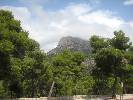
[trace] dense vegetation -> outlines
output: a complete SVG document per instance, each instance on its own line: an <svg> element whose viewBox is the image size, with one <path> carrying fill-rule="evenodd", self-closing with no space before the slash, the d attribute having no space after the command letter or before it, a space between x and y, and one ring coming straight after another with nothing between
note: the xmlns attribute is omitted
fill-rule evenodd
<svg viewBox="0 0 133 100"><path fill-rule="evenodd" d="M52 84L54 81L54 87L52 90L52 96L74 95L78 95L78 94L82 95L99 94L113 94L114 97L116 93L133 93L133 47L130 41L129 37L126 37L123 31L114 31L114 37L110 39L105 38L97 36L92 36L89 41L93 49L92 54L85 55L79 52L72 52L68 50L65 50L61 53L52 56L48 56L45 52L41 50L38 43L34 40L28 37L28 32L22 29L21 24L20 26L20 21L14 19L12 13L8 11L0 10L0 98L26 97L33 97L48 96ZM89 65L89 68L93 67L93 71L89 71L88 66L84 64L85 59L90 59L94 61L96 65ZM122 90L121 84L123 84L123 88Z"/></svg>

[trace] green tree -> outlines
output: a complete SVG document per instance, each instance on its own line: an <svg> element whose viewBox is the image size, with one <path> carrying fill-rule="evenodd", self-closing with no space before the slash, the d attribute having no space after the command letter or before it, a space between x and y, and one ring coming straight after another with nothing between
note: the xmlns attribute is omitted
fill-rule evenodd
<svg viewBox="0 0 133 100"><path fill-rule="evenodd" d="M85 68L85 67L83 63L82 62L84 61L85 57L82 53L78 52L71 52L67 50L66 50L63 52L58 54L53 57L52 58L53 73L53 80L55 83L55 87L54 91L56 95L68 95L81 94L81 92L83 92L82 94L86 94L90 93L91 88L93 83L93 78L87 74L86 75ZM81 85L83 86L80 86Z"/></svg>
<svg viewBox="0 0 133 100"><path fill-rule="evenodd" d="M73 81L75 81L76 83L77 78L82 75L80 75L83 68L83 66L81 64L84 59L84 56L81 54L77 52L73 53L69 51L63 51L65 52L61 53L54 57L53 58L52 63L53 61L54 73L55 80L57 87L57 93L61 95L72 95L72 89ZM67 82L71 83L69 87L71 87L71 91L70 88L67 88ZM68 80L69 81L64 81L64 80ZM65 89L67 90L64 90Z"/></svg>
<svg viewBox="0 0 133 100"><path fill-rule="evenodd" d="M131 67L127 67L128 64L132 64L132 49L131 44L129 37L126 37L124 32L120 30L121 31L115 31L114 33L114 37L112 39L108 39L104 45L102 44L104 43L100 42L97 43L98 40L99 42L99 38L96 38L99 36L94 36L90 38L92 48L96 51L94 52L93 53L94 57L95 55L96 69L94 69L93 74L94 75L96 79L96 83L99 81L102 82L99 84L107 83L106 82L106 78L110 77L114 77L115 81L113 82L115 83L114 86L112 87L116 87L115 85L117 82L117 80L119 80L123 82L125 88L126 81L128 80L126 80L128 76L132 76L125 70L130 70L131 73ZM101 45L101 48L97 49L98 46L100 47ZM103 85L101 86L105 86L107 85ZM98 79L98 81L97 82L97 77ZM97 46L98 43L99 45ZM100 84L99 86L100 89ZM99 79L100 77L100 80Z"/></svg>
<svg viewBox="0 0 133 100"><path fill-rule="evenodd" d="M103 79L109 76L112 77L114 77L115 81L114 79L113 88L113 96L115 96L116 92L116 87L118 82L118 78L122 79L121 78L121 74L122 74L121 72L123 67L125 67L125 63L123 61L123 55L121 51L117 49L113 48L106 48L101 50L96 54L96 55L95 59L97 68L98 68L98 70L101 74L102 79Z"/></svg>
<svg viewBox="0 0 133 100"><path fill-rule="evenodd" d="M102 38L98 36L95 35L91 37L90 40L91 47L93 48L93 53L95 53L102 48L107 48L109 45L108 39Z"/></svg>
<svg viewBox="0 0 133 100"><path fill-rule="evenodd" d="M130 46L129 51L132 52L133 52L133 46Z"/></svg>
<svg viewBox="0 0 133 100"><path fill-rule="evenodd" d="M124 32L120 30L121 31L115 31L114 33L114 37L110 40L111 46L114 46L112 47L122 50L126 51L124 50L126 50L130 47L131 43L131 42L128 41L130 40L129 37L126 37Z"/></svg>
<svg viewBox="0 0 133 100"><path fill-rule="evenodd" d="M129 49L129 51L127 51L124 53L124 57L125 57L127 61L127 65L126 66L123 70L123 76L124 80L123 78L124 82L124 92L127 93L132 93L133 89L133 83L132 85L133 81L133 78L132 80L133 74L133 69L132 71L133 67L133 54L132 50Z"/></svg>
<svg viewBox="0 0 133 100"><path fill-rule="evenodd" d="M24 84L27 84L27 86L24 85L24 89L25 93L23 94L28 94L28 97L40 96L41 92L40 94L40 82L42 81L41 78L44 73L43 70L44 64L43 64L46 57L46 54L42 51L36 50L38 51L33 51L27 52L27 53L24 59L23 60L23 65L22 69Z"/></svg>
<svg viewBox="0 0 133 100"><path fill-rule="evenodd" d="M14 17L10 11L0 10L0 80L4 81L4 87L8 89L5 90L9 92L6 92L11 94L11 98L13 96L20 97L22 93L22 84L21 80L23 79L22 69L22 65L23 59L24 59L27 52L32 51L39 50L39 45L36 41L29 38L28 36L28 32L24 31L21 26L20 23L20 21L14 19Z"/></svg>

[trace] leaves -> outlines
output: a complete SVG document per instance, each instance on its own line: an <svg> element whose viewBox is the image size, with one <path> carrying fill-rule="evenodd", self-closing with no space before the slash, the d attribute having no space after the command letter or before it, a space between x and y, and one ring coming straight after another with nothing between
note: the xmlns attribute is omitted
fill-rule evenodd
<svg viewBox="0 0 133 100"><path fill-rule="evenodd" d="M95 53L102 48L105 48L109 46L109 44L108 39L102 38L98 36L95 36L95 35L91 37L90 40L91 47L93 48L93 52Z"/></svg>
<svg viewBox="0 0 133 100"><path fill-rule="evenodd" d="M125 50L129 48L131 44L130 42L129 44L129 37L126 37L124 32L120 30L121 31L115 31L114 34L115 35L114 38L113 38L110 40L111 44L113 47L121 50Z"/></svg>

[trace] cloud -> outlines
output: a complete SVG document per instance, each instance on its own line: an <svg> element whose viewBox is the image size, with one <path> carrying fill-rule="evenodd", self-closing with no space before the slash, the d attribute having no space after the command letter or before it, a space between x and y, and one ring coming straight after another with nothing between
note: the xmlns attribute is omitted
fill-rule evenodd
<svg viewBox="0 0 133 100"><path fill-rule="evenodd" d="M123 24L123 20L122 19L115 16L112 16L112 13L108 11L103 11L99 10L97 11L83 15L79 16L79 19L84 22L87 23L91 24L92 23L100 24L103 25L107 26L111 28L115 28L122 24Z"/></svg>
<svg viewBox="0 0 133 100"><path fill-rule="evenodd" d="M36 5L31 5L34 7L30 7L24 6L26 7L20 7L4 6L0 7L2 9L7 9L12 11L15 17L16 18L22 21L22 26L24 29L29 31L29 33L30 37L34 39L40 43L42 49L45 49L43 50L48 51L54 48L57 44L60 39L61 38L65 36L70 36L79 37L88 40L90 36L95 35L93 34L98 35L109 38L113 36L113 31L121 29L126 32L128 36L132 37L133 27L133 21L129 22L124 21L123 19L118 16L116 16L113 12L106 10L96 10L88 4L70 4L64 8L56 10L57 11L50 11L44 10L44 9L39 3ZM132 39L133 41L133 38L131 38Z"/></svg>
<svg viewBox="0 0 133 100"><path fill-rule="evenodd" d="M133 5L133 0L125 0L124 3L124 5Z"/></svg>

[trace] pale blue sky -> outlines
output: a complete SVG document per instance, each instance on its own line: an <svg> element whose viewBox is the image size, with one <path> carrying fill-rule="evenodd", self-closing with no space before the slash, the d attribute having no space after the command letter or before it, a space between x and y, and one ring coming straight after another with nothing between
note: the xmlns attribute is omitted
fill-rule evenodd
<svg viewBox="0 0 133 100"><path fill-rule="evenodd" d="M79 4L80 3L88 3L92 6L96 8L94 9L104 9L109 10L113 12L116 12L118 16L119 16L125 19L126 20L132 20L133 18L133 5L124 5L124 2L127 0L37 0L42 2L40 3L43 7L44 9L48 10L52 10L52 11L54 10L63 9L63 8L71 3ZM15 7L22 6L27 6L27 5L25 4L30 2L28 1L33 2L36 0L0 0L0 6L8 6L6 5L13 6L17 6ZM31 5L28 5L28 7L29 6ZM26 3L23 3L24 2Z"/></svg>

